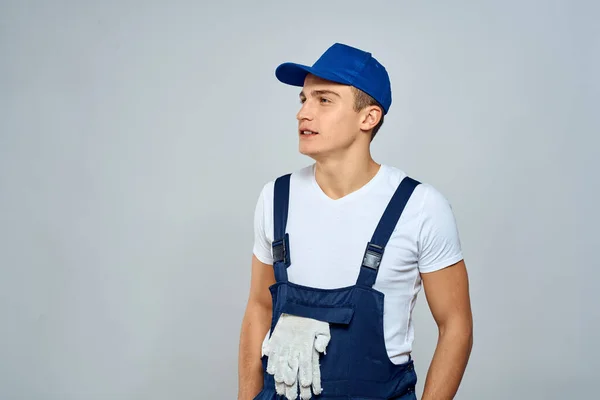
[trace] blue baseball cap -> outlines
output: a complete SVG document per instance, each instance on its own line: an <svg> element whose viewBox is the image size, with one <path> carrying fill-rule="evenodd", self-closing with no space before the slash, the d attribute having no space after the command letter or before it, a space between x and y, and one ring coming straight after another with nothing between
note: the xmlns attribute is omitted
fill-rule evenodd
<svg viewBox="0 0 600 400"><path fill-rule="evenodd" d="M390 80L386 69L368 52L340 43L335 43L325 51L315 63L311 66L288 62L282 64L277 67L275 73L278 80L286 84L302 87L307 74L312 74L323 79L342 84L353 86L365 92L375 99L382 106L384 114L388 112L392 101Z"/></svg>

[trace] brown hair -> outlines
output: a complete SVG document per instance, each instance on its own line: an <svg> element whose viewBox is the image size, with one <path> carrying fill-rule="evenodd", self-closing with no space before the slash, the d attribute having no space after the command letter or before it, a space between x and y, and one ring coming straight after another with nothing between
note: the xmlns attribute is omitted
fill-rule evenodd
<svg viewBox="0 0 600 400"><path fill-rule="evenodd" d="M354 94L355 99L354 106L355 111L360 111L366 107L374 105L380 107L382 111L381 118L379 122L373 129L371 135L371 141L372 141L382 125L384 121L383 108L375 99L363 91L352 86L352 90Z"/></svg>

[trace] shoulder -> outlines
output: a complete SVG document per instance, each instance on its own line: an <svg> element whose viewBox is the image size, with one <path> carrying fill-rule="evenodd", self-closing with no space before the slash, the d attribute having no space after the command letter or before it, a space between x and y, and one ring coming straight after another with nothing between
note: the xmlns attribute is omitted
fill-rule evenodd
<svg viewBox="0 0 600 400"><path fill-rule="evenodd" d="M383 165L385 178L385 184L391 188L395 188L406 178L414 179L418 183L413 192L411 198L412 205L419 208L421 213L434 214L441 212L447 212L451 207L449 200L437 187L430 183L422 180L416 176L409 175L403 170L397 167L388 165Z"/></svg>
<svg viewBox="0 0 600 400"><path fill-rule="evenodd" d="M430 183L422 182L415 188L414 199L417 218L417 226L416 235L419 251L419 270L424 273L436 271L462 260L463 256L461 242L457 223L453 209L449 200L440 190Z"/></svg>
<svg viewBox="0 0 600 400"><path fill-rule="evenodd" d="M420 219L422 224L430 224L439 226L443 225L454 231L455 219L454 213L451 202L449 200L437 187L429 183L422 183L418 186L419 190L418 194L420 205Z"/></svg>
<svg viewBox="0 0 600 400"><path fill-rule="evenodd" d="M296 188L306 186L310 183L314 173L314 164L311 164L287 173L283 173L275 176L263 184L260 194L261 199L268 204L273 202L275 190L276 182L278 180L289 178L290 186Z"/></svg>
<svg viewBox="0 0 600 400"><path fill-rule="evenodd" d="M449 200L440 190L430 183L421 183L418 187L419 191L418 193L421 205L421 213L425 216L447 215L452 213L452 206Z"/></svg>

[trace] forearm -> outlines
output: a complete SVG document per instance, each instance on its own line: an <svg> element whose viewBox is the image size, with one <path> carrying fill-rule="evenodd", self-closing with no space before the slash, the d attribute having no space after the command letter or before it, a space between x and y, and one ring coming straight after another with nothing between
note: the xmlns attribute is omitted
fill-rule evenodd
<svg viewBox="0 0 600 400"><path fill-rule="evenodd" d="M239 348L238 369L238 400L251 400L259 393L263 385L263 375L261 357L261 348L262 342L270 326L271 318L271 314L270 310L256 306L249 306L244 316L241 329Z"/></svg>
<svg viewBox="0 0 600 400"><path fill-rule="evenodd" d="M465 371L471 351L473 341L471 324L467 323L464 323L440 329L437 346L425 380L423 395L421 400L451 400L455 396Z"/></svg>

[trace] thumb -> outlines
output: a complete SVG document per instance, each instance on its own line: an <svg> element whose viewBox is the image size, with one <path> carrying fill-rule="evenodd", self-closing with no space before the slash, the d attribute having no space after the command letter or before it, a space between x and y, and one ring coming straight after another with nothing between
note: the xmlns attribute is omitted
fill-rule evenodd
<svg viewBox="0 0 600 400"><path fill-rule="evenodd" d="M312 390L315 395L318 395L322 393L321 378L320 364L319 359L319 354L316 349L313 349L312 364Z"/></svg>
<svg viewBox="0 0 600 400"><path fill-rule="evenodd" d="M321 334L317 335L314 342L314 346L317 351L326 354L325 350L330 340L330 336L328 335Z"/></svg>
<svg viewBox="0 0 600 400"><path fill-rule="evenodd" d="M270 351L270 340L266 340L262 345L262 351L261 356L268 356Z"/></svg>

